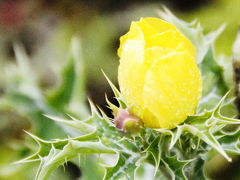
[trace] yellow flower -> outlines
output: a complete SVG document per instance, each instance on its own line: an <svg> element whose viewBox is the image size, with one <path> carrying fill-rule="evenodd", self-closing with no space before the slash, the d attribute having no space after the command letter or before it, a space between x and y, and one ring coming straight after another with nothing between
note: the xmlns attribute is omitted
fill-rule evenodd
<svg viewBox="0 0 240 180"><path fill-rule="evenodd" d="M118 71L118 78L121 92L129 107L129 111L133 114L141 118L145 126L153 128L165 128L170 129L174 128L185 120L190 115L194 114L201 95L202 87L201 75L196 63L196 52L195 48L187 38L177 30L175 26L162 20L155 18L142 18L140 21L132 22L129 32L120 38L120 46L118 50L118 54L120 58L120 63Z"/></svg>

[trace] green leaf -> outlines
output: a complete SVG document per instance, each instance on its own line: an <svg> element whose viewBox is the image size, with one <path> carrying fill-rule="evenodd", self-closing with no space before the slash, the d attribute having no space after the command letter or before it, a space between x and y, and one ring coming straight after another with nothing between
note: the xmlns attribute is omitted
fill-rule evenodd
<svg viewBox="0 0 240 180"><path fill-rule="evenodd" d="M30 118L31 122L36 126L35 133L39 136L43 138L52 138L59 137L59 138L63 137L63 133L62 129L58 126L57 127L56 123L51 120L50 120L42 115L44 113L52 114L53 113L49 107L45 105L43 99L35 99L31 97L26 94L21 94L23 93L16 91L16 92L10 91L12 92L7 92L1 100L0 98L0 108L3 109L9 108L19 113L28 118Z"/></svg>
<svg viewBox="0 0 240 180"><path fill-rule="evenodd" d="M75 77L74 83L69 104L67 108L69 112L73 112L72 113L77 115L82 118L88 116L89 114L86 104L86 82L84 60L82 54L82 50L81 46L80 39L79 37L75 37L72 39L71 46L71 52L74 63L74 67Z"/></svg>
<svg viewBox="0 0 240 180"><path fill-rule="evenodd" d="M90 106L90 107L92 114L92 118L90 122L88 123L91 123L95 125L97 130L97 135L98 133L99 137L104 137L102 138L109 137L116 138L117 136L120 140L121 138L121 136L119 131L118 130L111 121L106 115L100 108L97 109L94 104L90 101L89 100Z"/></svg>
<svg viewBox="0 0 240 180"><path fill-rule="evenodd" d="M166 156L161 159L162 164L163 164L168 171L168 173L171 175L171 179L174 180L186 180L188 179L185 174L184 170L186 165L193 160L179 160L177 156L176 155L174 156Z"/></svg>
<svg viewBox="0 0 240 180"><path fill-rule="evenodd" d="M234 155L240 155L240 129L239 127L232 133L221 131L221 132L224 136L219 139L219 141L223 149L227 152Z"/></svg>
<svg viewBox="0 0 240 180"><path fill-rule="evenodd" d="M201 64L200 65L201 72L202 74L203 84L203 88L202 97L199 103L198 110L198 112L201 112L206 109L210 110L210 109L214 108L221 99L222 96L225 95L228 90L227 86L224 80L223 72L223 68L216 63L213 53L213 49L211 48L210 48Z"/></svg>
<svg viewBox="0 0 240 180"><path fill-rule="evenodd" d="M81 142L73 140L69 140L68 145L64 146L63 150L58 150L53 147L47 157L41 158L41 163L35 178L37 180L44 180L48 178L53 170L68 160L78 156L80 154L94 154L99 153L97 154L104 153L108 153L113 154L116 152L109 148L108 148L100 143L98 142Z"/></svg>
<svg viewBox="0 0 240 180"><path fill-rule="evenodd" d="M189 176L193 178L191 179L198 180L203 180L208 179L205 174L205 171L204 166L206 161L202 160L204 159L198 158L195 163L193 168L192 168L193 170L189 172Z"/></svg>
<svg viewBox="0 0 240 180"><path fill-rule="evenodd" d="M229 101L224 104L226 97L227 88L223 76L223 68L216 63L212 46L213 42L222 30L221 28L215 32L204 35L201 26L196 26L196 22L188 23L181 21L165 9L165 12L161 12L161 16L168 21L175 24L179 30L183 32L193 43L196 47L198 52L197 60L203 77L203 97L199 105L197 114L187 118L185 122L170 130L145 128L139 135L132 137L120 132L113 123L113 119L109 118L99 107L96 107L90 100L91 116L84 120L78 120L74 117L81 117L85 115L85 104L83 60L80 53L80 46L75 39L72 46L72 56L64 70L62 76L62 83L48 99L50 106L45 105L44 99L40 98L41 112L48 114L56 114L58 111L60 118L53 116L46 116L61 124L73 128L80 131L81 136L62 139L55 139L47 141L31 134L30 135L39 145L38 151L31 156L20 162L38 161L37 160L41 162L36 179L46 179L54 169L68 160L76 157L80 154L105 153L115 153L119 156L114 166L106 168L104 179L134 179L135 170L144 162L148 162L155 166L155 175L159 175L160 170L166 178L184 180L188 177L195 179L205 179L203 168L204 164L204 158L210 157L208 152L213 149L230 161L231 159L227 153L238 154L240 148L239 129L228 132L224 129L230 125L235 126L240 124L240 120L226 117L220 113L223 105L233 104ZM119 104L120 108L127 108L127 105L118 89L113 84L105 74L104 74L112 89ZM29 107L29 113L32 109L31 108L40 109L39 103L28 97L25 101L33 101L34 106ZM113 111L117 111L118 108L106 99L107 103ZM64 119L63 111L74 115L69 115L70 120ZM225 97L221 98L225 93ZM18 102L26 102L21 100ZM186 167L191 162L188 167Z"/></svg>
<svg viewBox="0 0 240 180"><path fill-rule="evenodd" d="M61 75L61 80L60 85L56 88L49 92L47 100L51 107L59 111L64 111L64 112L68 111L68 112L77 116L81 118L86 118L89 114L85 101L86 94L85 93L85 83L84 62L81 53L81 49L80 40L76 37L72 39L71 50L71 54L69 59L66 65L63 67Z"/></svg>
<svg viewBox="0 0 240 180"><path fill-rule="evenodd" d="M112 167L107 167L106 170L105 174L103 179L106 180L113 180L125 177L125 178L130 179L128 180L134 179L134 171L137 167L136 164L137 160L138 162L139 156L133 154L131 155L123 153L119 153L119 157L116 165Z"/></svg>
<svg viewBox="0 0 240 180"><path fill-rule="evenodd" d="M229 161L231 161L231 159L226 153L220 143L217 136L214 135L222 129L227 125L232 124L240 124L240 120L231 118L224 117L220 112L222 105L222 104L224 100L228 94L226 94L218 104L214 110L210 111L206 111L203 113L198 115L190 116L185 122L185 124L177 126L177 128L172 134L171 132L172 138L170 147L174 147L173 146L182 135L185 132L191 133L192 135L196 136L211 147L213 148L221 154ZM236 142L236 138L235 141L233 142Z"/></svg>
<svg viewBox="0 0 240 180"><path fill-rule="evenodd" d="M40 160L39 157L43 157L47 155L48 155L52 148L58 149L62 149L69 141L84 141L82 142L91 141L97 141L98 139L95 133L94 132L89 134L84 135L77 137L70 138L64 139L59 139L49 140L51 141L44 140L28 132L25 132L29 135L36 141L38 145L38 149L37 152L30 156L26 158L16 162L17 163L22 163L36 161Z"/></svg>
<svg viewBox="0 0 240 180"><path fill-rule="evenodd" d="M72 91L74 86L74 82L76 77L75 74L74 61L72 57L71 57L65 66L63 67L61 75L61 81L60 86L50 92L49 93L47 99L48 102L51 106L52 107L59 110L59 111L63 111L65 106L66 105L70 102Z"/></svg>
<svg viewBox="0 0 240 180"><path fill-rule="evenodd" d="M16 58L17 64L16 72L15 76L19 76L19 83L17 84L18 88L17 88L20 93L30 96L32 98L37 100L42 98L42 95L38 86L37 81L37 77L33 70L32 69L29 57L27 55L25 50L21 44L17 43L15 43L14 46L14 50ZM14 90L16 89L11 89Z"/></svg>
<svg viewBox="0 0 240 180"><path fill-rule="evenodd" d="M159 169L160 164L161 160L162 152L163 136L157 136L152 142L149 146L145 151L153 157L155 164L155 168L154 177Z"/></svg>
<svg viewBox="0 0 240 180"><path fill-rule="evenodd" d="M59 123L66 125L70 127L72 127L84 133L91 133L97 130L96 129L94 126L88 124L83 121L78 120L75 118L69 115L69 116L71 119L72 120L68 120L60 118L55 116L45 115L47 117L50 119L51 119ZM89 121L89 119L85 120L88 121ZM92 118L91 116L90 119Z"/></svg>

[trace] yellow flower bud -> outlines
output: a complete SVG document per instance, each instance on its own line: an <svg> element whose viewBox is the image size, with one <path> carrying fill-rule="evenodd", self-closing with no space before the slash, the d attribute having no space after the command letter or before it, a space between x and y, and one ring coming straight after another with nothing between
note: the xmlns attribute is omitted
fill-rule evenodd
<svg viewBox="0 0 240 180"><path fill-rule="evenodd" d="M155 18L142 18L140 21L132 22L129 32L120 38L120 46L118 50L118 54L120 58L120 63L118 71L118 77L121 93L129 107L131 113L141 118L145 126L153 128L165 128L170 129L174 128L185 120L190 115L194 114L202 92L202 86L201 75L196 63L196 52L195 48L187 38L177 30L175 26L162 20Z"/></svg>

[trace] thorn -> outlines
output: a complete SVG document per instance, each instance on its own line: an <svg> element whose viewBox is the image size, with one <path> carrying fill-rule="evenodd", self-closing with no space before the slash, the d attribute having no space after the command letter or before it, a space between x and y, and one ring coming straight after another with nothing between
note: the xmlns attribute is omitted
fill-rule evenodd
<svg viewBox="0 0 240 180"><path fill-rule="evenodd" d="M56 116L43 114L44 116L50 119L58 122L63 122L67 120L60 118Z"/></svg>
<svg viewBox="0 0 240 180"><path fill-rule="evenodd" d="M26 163L30 163L40 161L40 159L35 159L29 160L27 159L31 158L31 157L32 156L25 158L18 161L13 162L10 164L15 165Z"/></svg>
<svg viewBox="0 0 240 180"><path fill-rule="evenodd" d="M29 132L25 130L22 130L32 138L40 145L40 142L44 142L45 141L40 138Z"/></svg>
<svg viewBox="0 0 240 180"><path fill-rule="evenodd" d="M216 106L215 110L213 111L219 111L222 106L223 103L226 98L232 90L231 88L221 99L217 105Z"/></svg>
<svg viewBox="0 0 240 180"><path fill-rule="evenodd" d="M117 99L120 98L120 92L119 91L107 76L102 69L102 72L104 76L108 82L110 86L111 87L113 92L114 92L114 94Z"/></svg>
<svg viewBox="0 0 240 180"><path fill-rule="evenodd" d="M66 115L72 119L70 120L76 121L80 121L78 119L67 113Z"/></svg>
<svg viewBox="0 0 240 180"><path fill-rule="evenodd" d="M88 100L90 107L92 116L97 115L99 117L101 117L96 107L90 98L88 98Z"/></svg>

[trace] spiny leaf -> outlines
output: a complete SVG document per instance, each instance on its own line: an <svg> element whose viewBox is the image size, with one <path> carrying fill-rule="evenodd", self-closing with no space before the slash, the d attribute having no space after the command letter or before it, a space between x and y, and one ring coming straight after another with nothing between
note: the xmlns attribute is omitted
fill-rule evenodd
<svg viewBox="0 0 240 180"><path fill-rule="evenodd" d="M95 131L97 129L93 126L88 124L83 121L78 120L69 115L72 120L68 120L60 118L55 116L45 115L47 117L50 119L51 119L59 123L66 125L70 127L72 127L84 133L91 133ZM92 118L91 116L90 118Z"/></svg>
<svg viewBox="0 0 240 180"><path fill-rule="evenodd" d="M112 167L107 167L106 170L105 174L103 179L106 180L113 180L118 179L122 177L125 177L130 180L133 179L134 179L134 170L137 168L136 163L140 156L126 154L124 153L119 153L119 157L116 165Z"/></svg>
<svg viewBox="0 0 240 180"><path fill-rule="evenodd" d="M158 170L159 170L160 162L161 162L162 154L163 153L162 150L163 150L165 146L164 145L166 142L166 138L165 140L164 135L159 135L161 136L157 136L147 148L145 151L146 152L148 153L146 154L150 154L153 158L155 163L155 167L154 176L156 175Z"/></svg>
<svg viewBox="0 0 240 180"><path fill-rule="evenodd" d="M236 130L232 133L224 133L223 131L221 132L225 135L219 139L219 141L221 145L225 151L232 154L239 155L240 153L240 132L239 130L240 128L236 128L238 129Z"/></svg>
<svg viewBox="0 0 240 180"><path fill-rule="evenodd" d="M172 137L171 146L169 147L173 147L177 141L181 137L184 132L187 132L193 134L193 135L198 137L203 141L213 148L221 154L229 161L231 161L231 158L228 156L219 143L212 133L210 128L202 126L201 127L197 126L184 124L185 125L178 126L177 129L176 133L174 133Z"/></svg>
<svg viewBox="0 0 240 180"><path fill-rule="evenodd" d="M171 135L171 141L169 146L171 150L179 139L180 140L184 133L189 133L196 137L197 137L224 156L228 161L231 161L231 159L226 153L218 140L221 136L214 135L218 132L221 132L221 128L222 130L226 125L235 124L240 124L240 120L232 118L229 118L225 117L220 113L222 105L228 94L228 92L220 101L215 108L211 111L206 111L200 114L188 117L184 124L180 125L178 125L176 129L172 131L170 130L155 130L157 131L167 135ZM235 147L234 151L236 151L236 143ZM234 141L235 143L238 141ZM194 145L197 146L199 145Z"/></svg>
<svg viewBox="0 0 240 180"><path fill-rule="evenodd" d="M116 152L98 142L81 142L73 140L70 140L66 146L64 146L63 150L57 150L53 147L47 157L41 158L41 163L37 174L35 178L37 180L44 180L48 178L52 171L62 164L68 160L78 156L80 154L86 154L105 153L112 154Z"/></svg>
<svg viewBox="0 0 240 180"><path fill-rule="evenodd" d="M219 141L217 136L213 135L217 132L221 131L226 125L235 124L240 124L240 120L232 118L229 118L225 117L220 113L223 102L228 94L229 93L227 93L218 104L212 111L206 111L200 115L190 116L185 122L186 124L178 126L176 131L174 134L173 133L171 146L173 146L183 133L184 132L188 132L198 137L203 141L212 147L225 157L227 160L231 161L231 159L225 152ZM232 147L228 147L234 151L238 150L237 149L236 146L234 148ZM237 144L238 140L239 139L236 139L231 143L235 142L235 145ZM226 133L225 135L222 136L226 136ZM224 138L226 137L221 137Z"/></svg>
<svg viewBox="0 0 240 180"><path fill-rule="evenodd" d="M195 136L196 136L213 148L221 154L229 161L231 161L231 158L228 156L219 143L211 130L212 129L207 127L202 126L198 126L183 124L185 125L178 126L177 130L173 137L172 136L171 147L172 147L185 131L186 132L193 134Z"/></svg>
<svg viewBox="0 0 240 180"><path fill-rule="evenodd" d="M97 109L93 103L89 100L91 110L93 119L92 117L91 123L92 123L97 126L97 131L100 137L103 136L110 136L114 137L115 136L119 136L120 134L118 133L120 133L111 121L109 117L99 108Z"/></svg>
<svg viewBox="0 0 240 180"><path fill-rule="evenodd" d="M176 155L174 156L166 156L161 159L161 160L165 166L166 166L168 171L169 171L169 173L172 177L173 180L186 180L188 179L185 174L184 170L186 165L192 161L193 160L179 160L177 156Z"/></svg>
<svg viewBox="0 0 240 180"><path fill-rule="evenodd" d="M24 159L17 162L18 163L30 162L34 161L38 161L39 159L39 157L43 157L47 155L53 147L56 149L62 149L65 145L69 143L69 141L90 141L96 141L97 139L96 134L94 133L92 133L85 135L77 137L65 139L57 139L49 141L45 140L42 139L28 132L25 132L29 135L37 142L39 147L37 152L30 156Z"/></svg>
<svg viewBox="0 0 240 180"><path fill-rule="evenodd" d="M113 124L111 121L101 109L96 107L95 106L91 101L92 100L89 100L92 117L90 121L86 121L96 126L96 133L97 133L99 137L120 137L119 134L120 133L117 129Z"/></svg>
<svg viewBox="0 0 240 180"><path fill-rule="evenodd" d="M207 179L206 180L210 178L207 178L205 172L205 168L204 168L206 160L205 162L203 159L199 158L195 161L194 165L192 163L191 166L193 165L194 167L191 167L193 170L189 172L188 173L191 178L192 176L192 179L197 180L203 180Z"/></svg>
<svg viewBox="0 0 240 180"><path fill-rule="evenodd" d="M215 109L214 110L214 117L217 118L218 121L220 121L225 124L240 124L240 120L239 119L226 117L221 114L221 109L223 106L224 101L225 101L227 96L229 95L230 91L228 91L219 102ZM233 102L231 102L231 101L227 103L229 104Z"/></svg>

